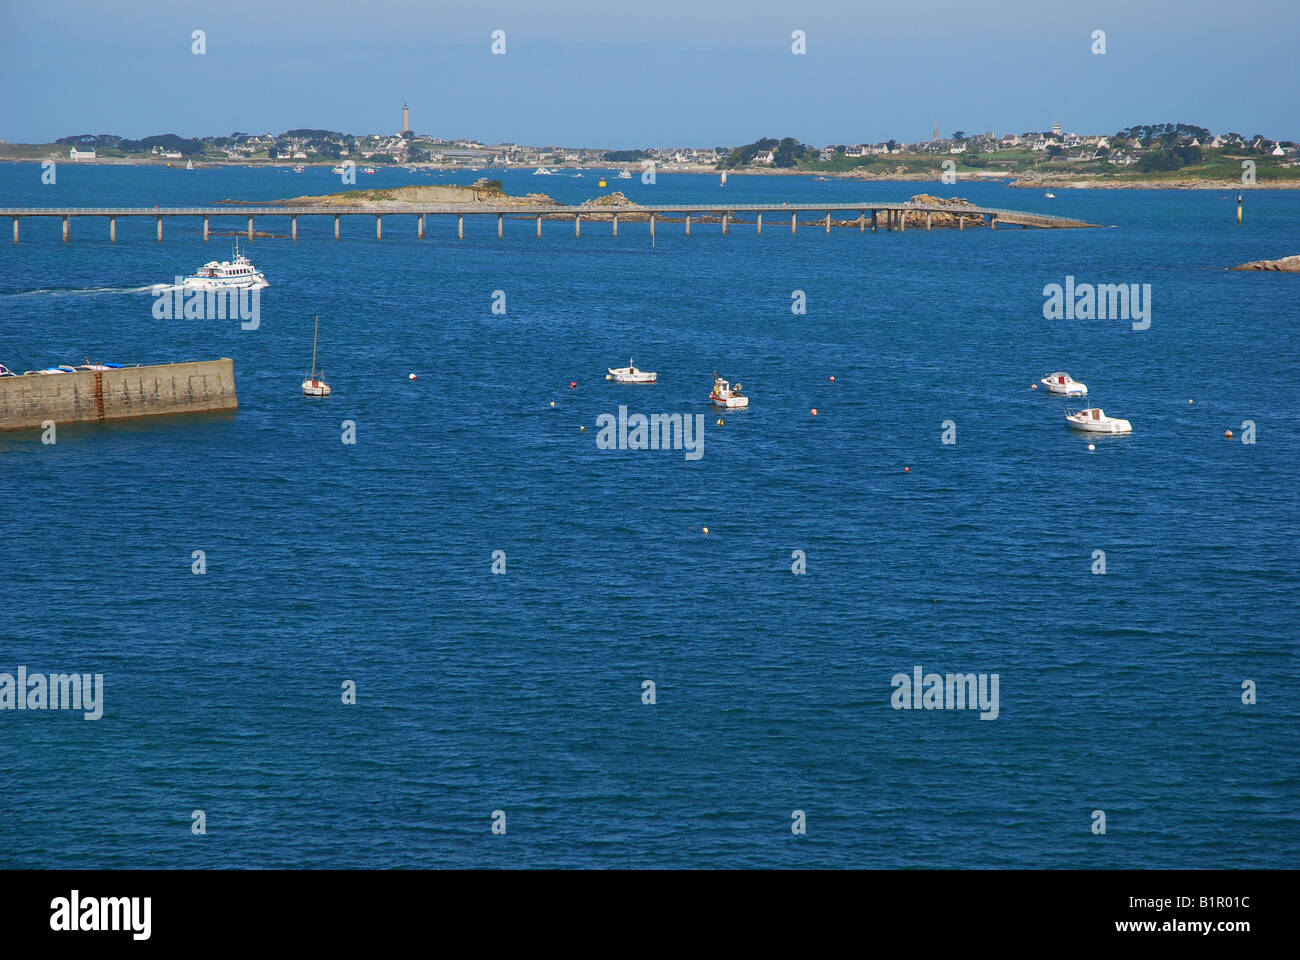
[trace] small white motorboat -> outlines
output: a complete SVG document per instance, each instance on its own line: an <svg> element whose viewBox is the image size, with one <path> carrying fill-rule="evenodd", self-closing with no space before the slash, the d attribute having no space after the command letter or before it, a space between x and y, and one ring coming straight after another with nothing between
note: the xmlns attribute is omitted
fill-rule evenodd
<svg viewBox="0 0 1300 960"><path fill-rule="evenodd" d="M329 397L331 393L331 388L323 379L323 372L318 378L315 366L317 341L319 326L319 319L317 315L313 343L313 349L312 372L302 385L303 395L309 397Z"/></svg>
<svg viewBox="0 0 1300 960"><path fill-rule="evenodd" d="M657 379L657 373L639 370L630 358L628 367L620 368L608 368L606 379L617 383L638 384L654 384Z"/></svg>
<svg viewBox="0 0 1300 960"><path fill-rule="evenodd" d="M1086 432L1114 434L1124 434L1131 433L1132 429L1130 422L1124 419L1107 417L1100 408L1090 408L1075 412L1067 412L1066 419L1072 428Z"/></svg>
<svg viewBox="0 0 1300 960"><path fill-rule="evenodd" d="M1044 194L1046 199L1056 199L1056 195L1052 192L1048 192Z"/></svg>
<svg viewBox="0 0 1300 960"><path fill-rule="evenodd" d="M633 178L630 171L626 169L622 169L617 175L617 179L625 180Z"/></svg>
<svg viewBox="0 0 1300 960"><path fill-rule="evenodd" d="M727 381L720 378L715 373L712 390L709 395L710 402L728 408L748 408L749 398L741 394L741 386L738 382L734 387Z"/></svg>
<svg viewBox="0 0 1300 960"><path fill-rule="evenodd" d="M1087 394L1087 386L1081 382L1073 380L1068 373L1057 371L1043 378L1039 381L1050 393L1068 396L1083 396Z"/></svg>

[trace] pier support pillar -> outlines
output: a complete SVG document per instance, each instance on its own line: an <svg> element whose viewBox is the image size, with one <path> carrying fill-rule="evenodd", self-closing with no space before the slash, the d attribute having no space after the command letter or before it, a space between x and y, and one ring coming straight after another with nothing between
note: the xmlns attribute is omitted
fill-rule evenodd
<svg viewBox="0 0 1300 960"><path fill-rule="evenodd" d="M580 236L580 215L575 214L574 222L575 232L575 238Z"/></svg>
<svg viewBox="0 0 1300 960"><path fill-rule="evenodd" d="M382 216L376 215L376 240L382 240Z"/></svg>
<svg viewBox="0 0 1300 960"><path fill-rule="evenodd" d="M691 217L688 213L685 218L685 235L690 237Z"/></svg>
<svg viewBox="0 0 1300 960"><path fill-rule="evenodd" d="M334 238L336 241L340 239L340 216L336 214L334 217Z"/></svg>
<svg viewBox="0 0 1300 960"><path fill-rule="evenodd" d="M13 243L19 243L19 220L16 216L13 220Z"/></svg>
<svg viewBox="0 0 1300 960"><path fill-rule="evenodd" d="M539 215L536 219L536 236L541 239L542 233L542 219Z"/></svg>
<svg viewBox="0 0 1300 960"><path fill-rule="evenodd" d="M62 217L62 239L64 243L68 242L70 233L69 219L66 215ZM161 225L161 220L158 221Z"/></svg>
<svg viewBox="0 0 1300 960"><path fill-rule="evenodd" d="M877 227L877 223L878 211L872 209L871 214L871 231L876 233Z"/></svg>
<svg viewBox="0 0 1300 960"><path fill-rule="evenodd" d="M297 216L293 216L291 219L291 239L296 241L298 237L298 223Z"/></svg>
<svg viewBox="0 0 1300 960"><path fill-rule="evenodd" d="M463 238L463 230L464 218L463 214L458 216L458 238Z"/></svg>
<svg viewBox="0 0 1300 960"><path fill-rule="evenodd" d="M756 231L757 235L761 235L762 231L762 212L756 214Z"/></svg>
<svg viewBox="0 0 1300 960"><path fill-rule="evenodd" d="M907 211L901 209L898 213L899 232L905 232L906 218Z"/></svg>
<svg viewBox="0 0 1300 960"><path fill-rule="evenodd" d="M828 235L830 233L831 223L831 215L828 211L825 218L825 231Z"/></svg>
<svg viewBox="0 0 1300 960"><path fill-rule="evenodd" d="M614 214L612 221L613 236L616 237L618 236L618 214Z"/></svg>
<svg viewBox="0 0 1300 960"><path fill-rule="evenodd" d="M424 240L425 228L425 214L420 214L417 219L417 239Z"/></svg>
<svg viewBox="0 0 1300 960"><path fill-rule="evenodd" d="M728 230L729 214L725 213L724 212L722 220L722 233L724 236L727 235Z"/></svg>
<svg viewBox="0 0 1300 960"><path fill-rule="evenodd" d="M503 238L503 215L498 214L498 238Z"/></svg>
<svg viewBox="0 0 1300 960"><path fill-rule="evenodd" d="M865 211L861 211L858 219L860 231L860 233L865 233Z"/></svg>
<svg viewBox="0 0 1300 960"><path fill-rule="evenodd" d="M247 235L250 242L254 239L254 218L250 216L248 219L248 228Z"/></svg>
<svg viewBox="0 0 1300 960"><path fill-rule="evenodd" d="M203 239L205 243L209 241L210 229L209 218L205 216L203 219Z"/></svg>
<svg viewBox="0 0 1300 960"><path fill-rule="evenodd" d="M964 216L959 214L958 219L959 231L964 230Z"/></svg>
<svg viewBox="0 0 1300 960"><path fill-rule="evenodd" d="M163 218L160 216L156 218L156 238L159 243L163 240Z"/></svg>
<svg viewBox="0 0 1300 960"><path fill-rule="evenodd" d="M112 217L110 219L110 242L116 242L116 218Z"/></svg>
<svg viewBox="0 0 1300 960"><path fill-rule="evenodd" d="M796 232L797 226L797 216L796 212L791 214L790 227L791 233L793 236Z"/></svg>
<svg viewBox="0 0 1300 960"><path fill-rule="evenodd" d="M932 212L927 212L926 217L926 229L928 233L932 228Z"/></svg>
<svg viewBox="0 0 1300 960"><path fill-rule="evenodd" d="M990 230L996 229L996 215L990 214L989 219L989 224Z"/></svg>
<svg viewBox="0 0 1300 960"><path fill-rule="evenodd" d="M655 233L655 214L651 213L649 222L650 228L650 234L653 240Z"/></svg>

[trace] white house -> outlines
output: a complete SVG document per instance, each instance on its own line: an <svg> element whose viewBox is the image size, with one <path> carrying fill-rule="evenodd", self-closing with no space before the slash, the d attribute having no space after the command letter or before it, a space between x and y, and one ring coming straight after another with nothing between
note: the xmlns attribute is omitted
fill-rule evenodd
<svg viewBox="0 0 1300 960"><path fill-rule="evenodd" d="M1271 155L1280 157L1285 155L1285 151L1282 146L1280 142L1276 143L1274 148L1271 152Z"/></svg>
<svg viewBox="0 0 1300 960"><path fill-rule="evenodd" d="M755 155L752 162L756 164L769 165L774 164L774 155L772 151L768 150Z"/></svg>
<svg viewBox="0 0 1300 960"><path fill-rule="evenodd" d="M74 145L70 150L69 156L72 161L88 160L92 160L96 159L96 153L93 148L85 151L80 150Z"/></svg>

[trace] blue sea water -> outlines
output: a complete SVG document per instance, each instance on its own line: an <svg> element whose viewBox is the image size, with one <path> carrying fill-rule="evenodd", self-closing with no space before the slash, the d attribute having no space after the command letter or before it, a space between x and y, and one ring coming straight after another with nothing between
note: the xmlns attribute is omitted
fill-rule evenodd
<svg viewBox="0 0 1300 960"><path fill-rule="evenodd" d="M507 173L505 188L574 202L618 188L640 203L902 200L922 190L996 206L1078 216L1108 229L878 232L736 225L660 226L653 249L645 224L568 226L509 220L499 241L493 219L432 218L421 242L410 217L386 217L382 242L368 218L300 220L300 239L255 239L247 251L269 278L257 331L230 321L154 320L148 287L229 252L226 236L202 243L198 221L168 220L159 245L151 218L120 222L115 246L102 219L75 219L65 246L56 221L23 220L21 243L0 242L0 361L17 371L89 358L131 363L233 357L241 406L235 415L60 427L54 446L34 432L0 435L0 671L103 673L105 715L0 711L0 865L11 867L1295 867L1300 852L1297 631L1297 276L1223 271L1233 263L1300 252L1300 193L1252 189L1239 227L1232 191L1059 191L1059 200L994 184L885 184L659 174L657 184ZM59 166L54 186L31 164L0 166L0 205L163 206L281 198L339 189L329 171ZM643 413L704 413L705 455L597 449L595 419L623 404ZM1000 715L891 708L892 676L923 670L999 674ZM1151 284L1151 323L1043 319L1043 286L1078 281ZM1065 428L1066 402L1028 387L1058 368L1089 384L1089 402L1134 422L1132 436L1089 440ZM705 401L713 370L744 383L753 405L718 416ZM316 314L330 400L301 398ZM631 357L661 377L652 388L617 388L602 376ZM383 169L361 187L471 180ZM1224 440L1250 420L1257 443ZM285 218L264 217L257 228L287 234ZM792 811L805 811L807 836L791 834ZM206 837L190 832L194 810L206 812ZM1106 811L1107 834L1092 834L1093 810ZM806 551L807 574L791 573L793 551ZM506 812L507 834L492 834L492 811ZM807 314L791 313L793 290L805 291ZM1245 680L1258 684L1258 704L1242 704ZM341 443L342 421L356 422L356 444ZM205 551L207 573L191 573L192 551ZM495 550L506 551L507 573L490 573Z"/></svg>

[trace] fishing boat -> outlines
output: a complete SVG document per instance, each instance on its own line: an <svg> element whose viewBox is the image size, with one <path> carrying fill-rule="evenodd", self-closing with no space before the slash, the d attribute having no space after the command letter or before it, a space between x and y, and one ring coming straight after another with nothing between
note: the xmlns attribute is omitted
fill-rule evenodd
<svg viewBox="0 0 1300 960"><path fill-rule="evenodd" d="M270 286L264 274L255 267L248 258L240 253L238 241L236 237L232 261L210 261L197 270L194 274L185 277L182 286L187 290L261 289Z"/></svg>
<svg viewBox="0 0 1300 960"><path fill-rule="evenodd" d="M319 327L319 318L317 315L313 340L313 347L312 370L310 375L302 384L303 395L309 397L329 397L331 393L331 388L323 379L323 370L320 377L317 376L316 365L317 342Z"/></svg>
<svg viewBox="0 0 1300 960"><path fill-rule="evenodd" d="M1073 380L1068 373L1060 372L1054 372L1039 381L1050 393L1068 396L1083 396L1087 394L1087 387L1083 383Z"/></svg>
<svg viewBox="0 0 1300 960"><path fill-rule="evenodd" d="M635 367L634 362L630 358L628 367L620 368L608 368L606 379L617 383L640 384L654 384L657 379L657 373L653 372L642 371Z"/></svg>
<svg viewBox="0 0 1300 960"><path fill-rule="evenodd" d="M737 383L733 387L729 382L718 377L715 372L713 382L713 387L709 395L710 402L728 408L748 408L749 398L741 394L741 384Z"/></svg>
<svg viewBox="0 0 1300 960"><path fill-rule="evenodd" d="M1126 434L1131 433L1132 429L1130 422L1126 419L1107 417L1100 408L1090 408L1074 412L1067 412L1066 419L1072 428L1086 432L1113 434Z"/></svg>

